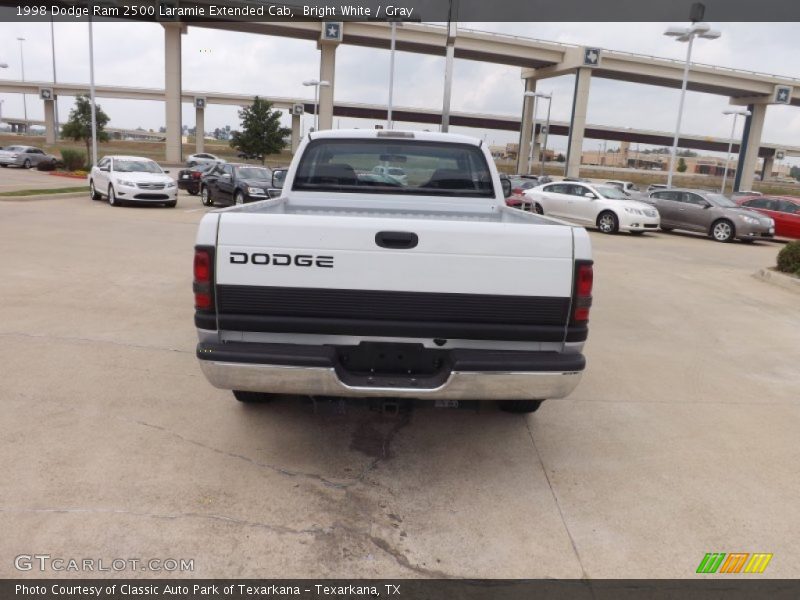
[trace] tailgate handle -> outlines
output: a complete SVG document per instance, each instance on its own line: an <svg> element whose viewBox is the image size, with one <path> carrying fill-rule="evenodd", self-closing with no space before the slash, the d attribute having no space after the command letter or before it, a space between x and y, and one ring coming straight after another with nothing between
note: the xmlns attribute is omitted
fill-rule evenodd
<svg viewBox="0 0 800 600"><path fill-rule="evenodd" d="M418 243L418 237L416 233L410 232L386 231L382 231L375 234L375 243L380 247L390 249L410 249L416 247Z"/></svg>

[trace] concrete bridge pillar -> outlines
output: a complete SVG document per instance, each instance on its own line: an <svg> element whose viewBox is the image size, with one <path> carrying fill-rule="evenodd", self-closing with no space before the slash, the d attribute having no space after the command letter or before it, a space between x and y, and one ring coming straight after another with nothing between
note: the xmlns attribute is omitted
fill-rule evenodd
<svg viewBox="0 0 800 600"><path fill-rule="evenodd" d="M576 75L572 110L567 148L565 177L578 177L579 175L586 120L591 77L591 68L577 68Z"/></svg>
<svg viewBox="0 0 800 600"><path fill-rule="evenodd" d="M743 133L733 190L752 190L754 175L756 169L767 104L756 104L747 106L752 115L745 117Z"/></svg>
<svg viewBox="0 0 800 600"><path fill-rule="evenodd" d="M204 116L205 108L197 105L195 107L196 116L195 121L195 153L204 153L204 135L205 131Z"/></svg>
<svg viewBox="0 0 800 600"><path fill-rule="evenodd" d="M765 157L764 157L763 161L763 165L761 173L761 179L762 181L771 177L772 171L774 167L774 162L775 158L774 155Z"/></svg>
<svg viewBox="0 0 800 600"><path fill-rule="evenodd" d="M531 139L532 137L533 113L535 97L523 96L523 102L521 124L517 158L516 173L522 174L528 172ZM528 77L525 81L525 92L536 92L536 80Z"/></svg>
<svg viewBox="0 0 800 600"><path fill-rule="evenodd" d="M15 123L10 123L11 133L13 134L17 132L17 127Z"/></svg>
<svg viewBox="0 0 800 600"><path fill-rule="evenodd" d="M291 121L291 147L292 155L296 154L300 141L301 119L301 115L297 114L292 114Z"/></svg>
<svg viewBox="0 0 800 600"><path fill-rule="evenodd" d="M55 100L44 100L45 139L46 143L47 144L51 145L56 143L56 133L55 110Z"/></svg>
<svg viewBox="0 0 800 600"><path fill-rule="evenodd" d="M182 106L181 101L182 83L181 60L181 35L186 32L186 26L180 23L162 23L165 35L165 115L166 139L165 157L167 162L176 163L182 162Z"/></svg>
<svg viewBox="0 0 800 600"><path fill-rule="evenodd" d="M320 44L320 73L319 80L328 82L329 86L319 86L318 108L319 112L319 130L333 129L333 114L335 75L335 65L336 51L338 43L325 42Z"/></svg>

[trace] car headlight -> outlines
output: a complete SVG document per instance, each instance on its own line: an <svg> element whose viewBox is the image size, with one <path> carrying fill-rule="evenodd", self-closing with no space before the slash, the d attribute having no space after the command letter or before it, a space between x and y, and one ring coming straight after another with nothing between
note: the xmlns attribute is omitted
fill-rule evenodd
<svg viewBox="0 0 800 600"><path fill-rule="evenodd" d="M136 187L135 183L130 181L121 179L117 179L117 184L119 185L131 187Z"/></svg>
<svg viewBox="0 0 800 600"><path fill-rule="evenodd" d="M171 181L166 184L166 188L172 188L176 187L176 183Z"/></svg>
<svg viewBox="0 0 800 600"><path fill-rule="evenodd" d="M740 215L740 218L746 223L753 225L758 225L760 221L756 218L750 216L744 215Z"/></svg>
<svg viewBox="0 0 800 600"><path fill-rule="evenodd" d="M261 188L252 187L248 187L247 190L248 194L254 196L261 195L265 195L265 191Z"/></svg>
<svg viewBox="0 0 800 600"><path fill-rule="evenodd" d="M625 212L632 214L639 215L643 215L643 213L641 210L634 208L625 207Z"/></svg>

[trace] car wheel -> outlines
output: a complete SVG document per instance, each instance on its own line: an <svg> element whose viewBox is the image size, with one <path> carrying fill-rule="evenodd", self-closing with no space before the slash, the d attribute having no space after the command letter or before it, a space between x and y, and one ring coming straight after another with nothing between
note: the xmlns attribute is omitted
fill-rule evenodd
<svg viewBox="0 0 800 600"><path fill-rule="evenodd" d="M113 187L109 184L108 193L108 201L109 205L114 206L119 206L119 202L117 201Z"/></svg>
<svg viewBox="0 0 800 600"><path fill-rule="evenodd" d="M537 202L536 204L535 202L534 209L535 213L540 215L544 215L544 211L542 206Z"/></svg>
<svg viewBox="0 0 800 600"><path fill-rule="evenodd" d="M187 163L187 166L190 168L196 166L197 163L193 161L191 161Z"/></svg>
<svg viewBox="0 0 800 600"><path fill-rule="evenodd" d="M539 409L543 401L541 400L508 400L504 401L501 401L499 405L500 409L506 412L518 414L532 413Z"/></svg>
<svg viewBox="0 0 800 600"><path fill-rule="evenodd" d="M177 201L171 201L165 203L165 206L169 208L173 208L176 207L177 203Z"/></svg>
<svg viewBox="0 0 800 600"><path fill-rule="evenodd" d="M95 186L93 181L94 180L90 181L90 198L95 201L100 200L102 196L96 191Z"/></svg>
<svg viewBox="0 0 800 600"><path fill-rule="evenodd" d="M238 205L244 204L244 197L241 191L237 191L235 195L234 202L237 206Z"/></svg>
<svg viewBox="0 0 800 600"><path fill-rule="evenodd" d="M233 394L236 399L243 403L266 403L272 401L276 396L275 394L263 393L237 390L233 390Z"/></svg>
<svg viewBox="0 0 800 600"><path fill-rule="evenodd" d="M726 243L732 241L735 235L735 231L733 223L730 221L725 219L721 219L712 224L711 231L711 235L715 241Z"/></svg>
<svg viewBox="0 0 800 600"><path fill-rule="evenodd" d="M669 232L673 231L673 228L669 227L666 227L662 226L660 227L661 231L665 232Z"/></svg>
<svg viewBox="0 0 800 600"><path fill-rule="evenodd" d="M201 190L201 201L204 206L213 206L213 200L211 197L209 189L207 186L202 186L200 192Z"/></svg>
<svg viewBox="0 0 800 600"><path fill-rule="evenodd" d="M609 234L613 234L617 232L619 227L618 220L615 214L610 211L604 211L598 216L597 223L597 227L602 233Z"/></svg>
<svg viewBox="0 0 800 600"><path fill-rule="evenodd" d="M4 163L2 163L1 165L0 163L0 167L6 168L8 165Z"/></svg>
<svg viewBox="0 0 800 600"><path fill-rule="evenodd" d="M750 244L754 243L755 239L753 238L744 238L740 239L741 242L746 244Z"/></svg>
<svg viewBox="0 0 800 600"><path fill-rule="evenodd" d="M629 232L631 235L640 236L644 234L646 232L637 230L635 231L631 231Z"/></svg>
<svg viewBox="0 0 800 600"><path fill-rule="evenodd" d="M197 188L188 188L186 191L191 195L195 196L198 195L199 191Z"/></svg>
<svg viewBox="0 0 800 600"><path fill-rule="evenodd" d="M30 159L26 159L23 164L23 168L28 169L32 168L31 167L31 163Z"/></svg>

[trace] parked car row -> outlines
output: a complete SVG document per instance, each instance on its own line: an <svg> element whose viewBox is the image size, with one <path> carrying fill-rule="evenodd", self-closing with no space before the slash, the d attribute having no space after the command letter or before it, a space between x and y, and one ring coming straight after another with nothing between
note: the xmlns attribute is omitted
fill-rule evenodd
<svg viewBox="0 0 800 600"><path fill-rule="evenodd" d="M530 207L534 212L576 222L608 234L624 231L636 234L657 230L670 231L675 229L703 233L720 242L729 242L737 239L746 242L775 236L800 237L800 200L794 198L753 196L738 197L735 201L721 194L703 190L674 188L653 184L644 195L630 182L612 180L602 184L595 184L572 178L561 181L530 187L519 192L523 200L516 201L514 193L509 199L508 205L523 208Z"/></svg>

